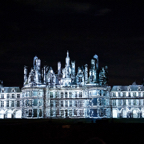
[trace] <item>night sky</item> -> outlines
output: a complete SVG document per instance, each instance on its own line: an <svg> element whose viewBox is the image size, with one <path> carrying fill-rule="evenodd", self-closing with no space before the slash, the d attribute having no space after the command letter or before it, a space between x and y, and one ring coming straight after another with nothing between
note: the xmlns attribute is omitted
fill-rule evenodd
<svg viewBox="0 0 144 144"><path fill-rule="evenodd" d="M107 65L109 73L109 85L129 85L136 81L139 85L144 77L144 13L143 4L136 1L135 2L131 1L131 2L120 0L100 0L96 1L92 0L12 0L10 1L4 0L0 7L0 79L4 81L4 86L18 86L22 87L23 83L23 66L27 64L29 71L33 64L33 58L35 55L42 60L42 66L47 65L52 67L56 73L57 69L57 62L61 61L63 68L65 65L65 60L67 49L69 52L71 60L76 61L76 67L85 65L86 63L90 66L90 61L96 53L99 57L100 67Z"/></svg>

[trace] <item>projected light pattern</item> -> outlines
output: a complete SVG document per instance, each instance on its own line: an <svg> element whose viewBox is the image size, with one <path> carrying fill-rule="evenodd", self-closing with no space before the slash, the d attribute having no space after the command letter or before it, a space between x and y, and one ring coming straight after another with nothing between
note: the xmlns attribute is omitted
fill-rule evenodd
<svg viewBox="0 0 144 144"><path fill-rule="evenodd" d="M78 67L77 72L76 70L75 61L70 61L69 52L67 54L65 61L65 66L63 69L61 66L61 62L58 62L58 69L56 74L50 66L44 66L41 70L41 60L36 56L34 57L33 62L33 66L28 74L27 66L24 67L24 83L23 87L20 92L20 87L3 87L2 80L0 86L0 119L9 118L24 118L28 119L49 118L73 118L94 118L98 119L107 118L144 118L144 86L135 84L128 86L115 86L111 87L107 85L108 79L108 67L106 66L99 69L99 59L97 55L94 55L94 57L91 61L91 66L89 70L87 63L82 67Z"/></svg>

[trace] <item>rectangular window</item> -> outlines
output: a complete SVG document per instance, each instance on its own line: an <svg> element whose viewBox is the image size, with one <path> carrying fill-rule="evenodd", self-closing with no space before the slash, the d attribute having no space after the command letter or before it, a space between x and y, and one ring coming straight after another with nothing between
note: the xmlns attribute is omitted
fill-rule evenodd
<svg viewBox="0 0 144 144"><path fill-rule="evenodd" d="M1 98L4 99L4 94L1 94Z"/></svg>
<svg viewBox="0 0 144 144"><path fill-rule="evenodd" d="M37 106L37 99L32 100L35 102L33 102L34 106Z"/></svg>
<svg viewBox="0 0 144 144"><path fill-rule="evenodd" d="M53 101L51 101L50 106L53 107Z"/></svg>
<svg viewBox="0 0 144 144"><path fill-rule="evenodd" d="M75 107L77 107L77 101L75 101Z"/></svg>
<svg viewBox="0 0 144 144"><path fill-rule="evenodd" d="M83 116L84 115L83 110L80 110L80 116Z"/></svg>
<svg viewBox="0 0 144 144"><path fill-rule="evenodd" d="M56 101L56 107L59 107L59 101Z"/></svg>
<svg viewBox="0 0 144 144"><path fill-rule="evenodd" d="M4 107L4 101L1 101L1 107Z"/></svg>
<svg viewBox="0 0 144 144"><path fill-rule="evenodd" d="M20 107L20 101L17 101L17 107Z"/></svg>
<svg viewBox="0 0 144 144"><path fill-rule="evenodd" d="M43 96L43 92L41 92L43 91L39 92L39 97L42 97Z"/></svg>
<svg viewBox="0 0 144 144"><path fill-rule="evenodd" d="M80 101L80 107L83 107L83 103L84 102Z"/></svg>
<svg viewBox="0 0 144 144"><path fill-rule="evenodd" d="M53 110L50 111L50 115L52 118L53 114Z"/></svg>
<svg viewBox="0 0 144 144"><path fill-rule="evenodd" d="M65 107L68 107L68 101L65 101Z"/></svg>
<svg viewBox="0 0 144 144"><path fill-rule="evenodd" d="M32 110L29 110L29 117L33 116L32 115Z"/></svg>
<svg viewBox="0 0 144 144"><path fill-rule="evenodd" d="M133 100L133 105L136 105L136 99Z"/></svg>
<svg viewBox="0 0 144 144"><path fill-rule="evenodd" d="M61 115L63 118L64 114L64 110L61 110Z"/></svg>
<svg viewBox="0 0 144 144"><path fill-rule="evenodd" d="M69 92L69 98L72 98L72 92Z"/></svg>
<svg viewBox="0 0 144 144"><path fill-rule="evenodd" d="M131 103L131 99L128 99L128 104L130 107Z"/></svg>
<svg viewBox="0 0 144 144"><path fill-rule="evenodd" d="M55 92L55 98L58 98L58 92Z"/></svg>
<svg viewBox="0 0 144 144"><path fill-rule="evenodd" d="M112 101L113 104L111 105L116 106L116 100L115 99L113 100Z"/></svg>
<svg viewBox="0 0 144 144"><path fill-rule="evenodd" d="M72 101L69 101L69 107L72 107Z"/></svg>
<svg viewBox="0 0 144 144"><path fill-rule="evenodd" d="M15 94L12 94L12 98L15 98Z"/></svg>
<svg viewBox="0 0 144 144"><path fill-rule="evenodd" d="M17 94L17 98L20 98L20 94Z"/></svg>
<svg viewBox="0 0 144 144"><path fill-rule="evenodd" d="M71 118L72 114L72 110L69 110L69 115Z"/></svg>
<svg viewBox="0 0 144 144"><path fill-rule="evenodd" d="M81 99L82 95L82 92L79 92L79 96Z"/></svg>
<svg viewBox="0 0 144 144"><path fill-rule="evenodd" d="M38 96L37 91L33 91L32 96L37 96L37 94Z"/></svg>
<svg viewBox="0 0 144 144"><path fill-rule="evenodd" d="M61 92L61 98L63 98L63 92Z"/></svg>
<svg viewBox="0 0 144 144"><path fill-rule="evenodd" d="M28 100L28 106L31 107L32 107L32 100Z"/></svg>
<svg viewBox="0 0 144 144"><path fill-rule="evenodd" d="M14 101L11 101L11 107L14 107Z"/></svg>
<svg viewBox="0 0 144 144"><path fill-rule="evenodd" d="M141 92L138 92L138 96L141 97Z"/></svg>
<svg viewBox="0 0 144 144"><path fill-rule="evenodd" d="M7 107L9 107L9 101L6 102Z"/></svg>
<svg viewBox="0 0 144 144"><path fill-rule="evenodd" d="M42 117L42 109L39 109L39 117Z"/></svg>
<svg viewBox="0 0 144 144"><path fill-rule="evenodd" d="M123 105L126 106L126 99L123 100Z"/></svg>
<svg viewBox="0 0 144 144"><path fill-rule="evenodd" d="M77 111L78 110L74 109L74 115L77 115Z"/></svg>
<svg viewBox="0 0 144 144"><path fill-rule="evenodd" d="M7 98L10 98L9 95L10 94L7 94Z"/></svg>
<svg viewBox="0 0 144 144"><path fill-rule="evenodd" d="M136 97L136 92L133 92L133 96Z"/></svg>
<svg viewBox="0 0 144 144"><path fill-rule="evenodd" d="M75 92L75 98L77 98L77 92Z"/></svg>
<svg viewBox="0 0 144 144"><path fill-rule="evenodd" d="M63 101L61 101L61 107L63 107Z"/></svg>
<svg viewBox="0 0 144 144"><path fill-rule="evenodd" d="M67 92L65 92L65 98L68 98Z"/></svg>
<svg viewBox="0 0 144 144"><path fill-rule="evenodd" d="M50 92L50 98L53 98L53 92Z"/></svg>
<svg viewBox="0 0 144 144"><path fill-rule="evenodd" d="M99 102L100 107L102 104L102 99L100 97Z"/></svg>
<svg viewBox="0 0 144 144"><path fill-rule="evenodd" d="M33 116L36 117L37 117L37 109L34 109L33 112Z"/></svg>
<svg viewBox="0 0 144 144"><path fill-rule="evenodd" d="M125 97L126 96L126 92L123 92L123 96Z"/></svg>

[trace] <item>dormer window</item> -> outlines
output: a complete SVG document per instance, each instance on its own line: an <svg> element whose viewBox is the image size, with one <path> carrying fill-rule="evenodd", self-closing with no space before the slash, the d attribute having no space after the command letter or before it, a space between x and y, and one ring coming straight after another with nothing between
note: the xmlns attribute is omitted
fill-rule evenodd
<svg viewBox="0 0 144 144"><path fill-rule="evenodd" d="M12 92L15 92L14 88L13 90L12 88Z"/></svg>
<svg viewBox="0 0 144 144"><path fill-rule="evenodd" d="M1 93L4 93L4 89L3 90L2 88Z"/></svg>
<svg viewBox="0 0 144 144"><path fill-rule="evenodd" d="M138 87L138 91L141 91L141 89L142 88Z"/></svg>

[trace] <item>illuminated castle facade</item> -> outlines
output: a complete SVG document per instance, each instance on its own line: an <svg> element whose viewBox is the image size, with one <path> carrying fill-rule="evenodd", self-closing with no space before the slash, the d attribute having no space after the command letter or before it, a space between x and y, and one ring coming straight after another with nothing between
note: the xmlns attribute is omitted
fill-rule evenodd
<svg viewBox="0 0 144 144"><path fill-rule="evenodd" d="M108 67L106 66L100 69L99 66L99 60L97 55L94 55L93 59L91 59L91 66L89 70L87 63L82 67L78 67L77 72L76 70L74 61L70 61L69 53L67 51L67 55L65 61L65 67L62 69L60 61L59 63L58 61L57 72L56 74L51 67L45 66L41 69L41 60L35 56L33 62L33 66L28 75L28 71L26 65L24 68L24 84L21 90L17 87L6 87L0 86L0 118L23 118L27 119L48 118L52 118L56 119L63 118L99 118L97 119L106 118L144 118L144 105L144 88L142 85L138 85L134 84L130 86L113 86L112 91L110 86L107 85L108 77Z"/></svg>

